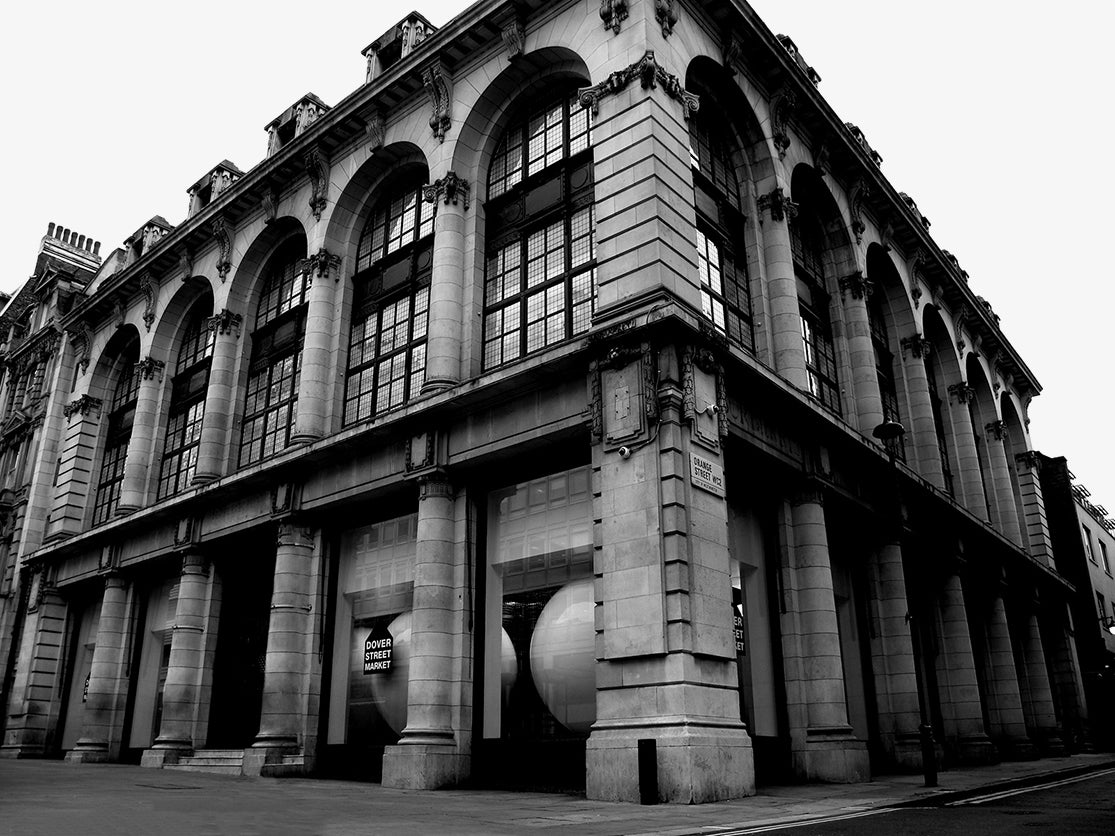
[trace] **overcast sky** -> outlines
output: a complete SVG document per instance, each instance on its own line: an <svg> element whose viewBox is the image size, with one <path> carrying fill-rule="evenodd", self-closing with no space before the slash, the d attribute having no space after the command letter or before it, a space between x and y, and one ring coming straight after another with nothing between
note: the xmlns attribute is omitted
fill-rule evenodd
<svg viewBox="0 0 1115 836"><path fill-rule="evenodd" d="M1115 277L1107 259L1113 241L1111 199L1115 186L1109 40L1115 29L1115 2L1067 0L1054 4L1000 0L936 0L930 3L860 0L754 0L753 5L774 32L789 34L823 78L820 89L843 119L857 123L884 160L881 170L929 216L935 241L958 256L975 292L990 300L1008 337L1045 388L1031 406L1033 444L1047 455L1065 455L1078 478L1115 513L1115 446L1111 442L1111 372ZM9 6L0 37L0 73L4 86L3 146L8 148L0 220L9 273L0 278L0 288L11 292L29 276L39 240L51 220L101 241L104 255L156 213L177 224L186 216L186 188L225 157L247 171L266 150L265 124L309 90L333 105L363 82L365 67L360 50L415 7L439 26L468 5L462 0L320 0L316 4L215 2L206 0L174 5L108 0L97 4L57 0Z"/></svg>

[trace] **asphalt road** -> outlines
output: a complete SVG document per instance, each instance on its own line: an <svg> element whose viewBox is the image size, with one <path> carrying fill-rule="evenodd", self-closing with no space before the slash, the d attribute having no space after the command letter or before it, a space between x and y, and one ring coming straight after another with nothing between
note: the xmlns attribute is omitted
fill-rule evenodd
<svg viewBox="0 0 1115 836"><path fill-rule="evenodd" d="M1068 834L1072 836L1111 836L1115 831L1115 769L1027 788L987 794L939 805L842 814L827 821L796 826L778 825L720 831L715 836L744 836L776 832L782 836L894 836L935 836L939 834L965 834L969 836L1013 836L1017 834Z"/></svg>

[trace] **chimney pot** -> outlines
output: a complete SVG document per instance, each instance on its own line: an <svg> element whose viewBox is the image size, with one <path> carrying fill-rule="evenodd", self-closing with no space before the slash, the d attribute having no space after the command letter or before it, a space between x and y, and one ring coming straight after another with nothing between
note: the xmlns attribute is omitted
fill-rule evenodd
<svg viewBox="0 0 1115 836"><path fill-rule="evenodd" d="M93 255L99 255L100 246L102 242L96 241L93 244Z"/></svg>
<svg viewBox="0 0 1115 836"><path fill-rule="evenodd" d="M47 237L54 237L55 228L55 224L52 222L48 223Z"/></svg>

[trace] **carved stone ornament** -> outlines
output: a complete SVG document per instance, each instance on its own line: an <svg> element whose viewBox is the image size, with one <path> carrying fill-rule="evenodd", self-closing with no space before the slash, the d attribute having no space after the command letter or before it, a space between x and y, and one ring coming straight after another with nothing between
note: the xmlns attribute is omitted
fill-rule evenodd
<svg viewBox="0 0 1115 836"><path fill-rule="evenodd" d="M693 427L696 439L715 447L728 436L727 403L727 396L724 371L714 352L706 348L698 347L690 347L683 352L681 363L682 385L682 417ZM715 389L714 403L698 403L696 369L713 378ZM701 433L700 423L707 420L710 413L715 419L715 437Z"/></svg>
<svg viewBox="0 0 1115 836"><path fill-rule="evenodd" d="M271 488L271 516L276 517L288 516L301 508L301 484L291 481L278 481Z"/></svg>
<svg viewBox="0 0 1115 836"><path fill-rule="evenodd" d="M161 381L165 366L165 362L152 358L149 356L136 363L136 367L139 371L142 380L151 380L156 379L156 375Z"/></svg>
<svg viewBox="0 0 1115 836"><path fill-rule="evenodd" d="M320 149L315 146L306 152L304 160L306 171L311 187L311 193L309 205L315 219L319 221L327 203L329 168L328 163Z"/></svg>
<svg viewBox="0 0 1115 836"><path fill-rule="evenodd" d="M441 470L437 470L431 473L421 476L418 480L420 501L432 498L451 499L454 494L453 488L447 474Z"/></svg>
<svg viewBox="0 0 1115 836"><path fill-rule="evenodd" d="M1036 450L1028 450L1023 452L1016 454L1015 458L1017 463L1021 466L1028 469L1036 471L1040 471L1041 464L1040 455Z"/></svg>
<svg viewBox="0 0 1115 836"><path fill-rule="evenodd" d="M76 414L83 416L99 410L103 403L101 399L85 394L65 405L63 409L64 417L68 419Z"/></svg>
<svg viewBox="0 0 1115 836"><path fill-rule="evenodd" d="M640 373L643 396L643 414L648 424L659 419L659 407L657 389L657 372L654 353L650 343L619 343L604 347L598 339L594 344L605 350L592 362L590 374L592 402L590 406L590 423L592 435L599 439L604 439L605 428L602 379L608 370L619 370L637 361L640 363Z"/></svg>
<svg viewBox="0 0 1115 836"><path fill-rule="evenodd" d="M70 326L67 332L70 344L76 357L82 374L86 372L90 361L92 341L92 333L87 323L82 319Z"/></svg>
<svg viewBox="0 0 1115 836"><path fill-rule="evenodd" d="M912 357L919 358L928 357L931 349L930 344L920 333L916 333L911 336L902 338L900 342L903 351L909 351Z"/></svg>
<svg viewBox="0 0 1115 836"><path fill-rule="evenodd" d="M206 324L207 330L216 334L225 334L234 333L235 337L239 338L241 332L242 318L240 314L231 312L226 307L218 313L206 319Z"/></svg>
<svg viewBox="0 0 1115 836"><path fill-rule="evenodd" d="M435 204L440 196L445 205L457 205L459 196L463 199L463 205L466 212L470 207L470 185L468 181L460 177L454 172L450 171L443 177L430 184L423 187L423 197L426 203Z"/></svg>
<svg viewBox="0 0 1115 836"><path fill-rule="evenodd" d="M842 277L839 281L839 286L843 297L846 293L850 293L853 299L860 300L867 298L871 295L873 288L873 282L869 279L864 277L861 271L856 271L848 276Z"/></svg>
<svg viewBox="0 0 1115 836"><path fill-rule="evenodd" d="M428 431L405 439L405 471L409 473L431 467L435 464L435 436L433 432Z"/></svg>
<svg viewBox="0 0 1115 836"><path fill-rule="evenodd" d="M850 194L850 204L851 224L857 245L862 243L866 227L863 217L863 208L870 195L870 190L867 184L862 179L855 182Z"/></svg>
<svg viewBox="0 0 1115 836"><path fill-rule="evenodd" d="M186 282L192 277L193 273L194 259L192 251L187 247L183 246L179 251L178 258L178 269L182 272L181 281Z"/></svg>
<svg viewBox="0 0 1115 836"><path fill-rule="evenodd" d="M113 300L113 313L112 317L115 328L120 329L126 325L127 310L126 301L121 295L117 295Z"/></svg>
<svg viewBox="0 0 1115 836"><path fill-rule="evenodd" d="M796 93L787 84L776 93L771 102L771 122L772 138L780 160L784 159L791 142L789 135L789 122L798 104Z"/></svg>
<svg viewBox="0 0 1115 836"><path fill-rule="evenodd" d="M265 225L269 225L276 220L278 211L279 193L278 188L273 184L265 185L261 199L261 207Z"/></svg>
<svg viewBox="0 0 1115 836"><path fill-rule="evenodd" d="M685 90L681 81L658 64L653 50L648 50L641 59L628 67L614 72L599 84L578 90L578 98L582 107L590 110L593 116L598 115L600 99L615 94L625 89L634 79L638 78L643 89L654 89L660 84L667 95L681 103L685 121L698 111L700 102L697 95Z"/></svg>
<svg viewBox="0 0 1115 836"><path fill-rule="evenodd" d="M948 386L948 393L955 398L959 404L966 404L972 401L975 396L975 388L966 382L961 382Z"/></svg>
<svg viewBox="0 0 1115 836"><path fill-rule="evenodd" d="M992 436L997 440L1003 440L1007 433L1006 426L1003 420L996 420L985 425L985 428L988 434Z"/></svg>
<svg viewBox="0 0 1115 836"><path fill-rule="evenodd" d="M734 33L729 30L724 34L722 45L722 55L723 67L729 75L734 76L738 71L737 66L741 61L743 57L743 47L741 39Z"/></svg>
<svg viewBox="0 0 1115 836"><path fill-rule="evenodd" d="M667 38L672 34L678 20L678 9L679 3L675 0L655 0L655 17L661 28L663 37Z"/></svg>
<svg viewBox="0 0 1115 836"><path fill-rule="evenodd" d="M757 205L759 212L769 211L771 220L779 222L796 217L798 206L786 197L781 187L777 187L769 193L758 198Z"/></svg>
<svg viewBox="0 0 1115 836"><path fill-rule="evenodd" d="M507 60L512 61L524 55L526 31L524 21L521 15L516 14L504 24L501 30L501 36L507 51Z"/></svg>
<svg viewBox="0 0 1115 836"><path fill-rule="evenodd" d="M142 316L146 331L150 331L156 317L155 311L157 296L157 288L153 281L149 272L144 272L141 277L139 283L141 293L144 299L144 308Z"/></svg>
<svg viewBox="0 0 1115 836"><path fill-rule="evenodd" d="M313 278L318 279L324 279L332 275L335 281L339 281L340 275L340 257L330 253L326 248L321 248L318 252L310 256L307 260L309 269Z"/></svg>
<svg viewBox="0 0 1115 836"><path fill-rule="evenodd" d="M831 159L831 149L828 143L822 142L814 155L814 166L819 176L824 177L830 173Z"/></svg>
<svg viewBox="0 0 1115 836"><path fill-rule="evenodd" d="M868 142L864 133L859 127L850 122L846 122L845 125L850 132L857 143L877 166L881 165L882 161L882 156L872 148Z"/></svg>
<svg viewBox="0 0 1115 836"><path fill-rule="evenodd" d="M426 67L422 72L422 80L431 104L432 114L429 121L434 137L443 142L447 133L451 127L452 85L451 77L439 61Z"/></svg>
<svg viewBox="0 0 1115 836"><path fill-rule="evenodd" d="M278 548L289 547L296 547L313 549L315 545L315 531L311 526L297 523L296 518L290 518L279 523L278 528L276 544ZM302 605L307 607L310 605Z"/></svg>
<svg viewBox="0 0 1115 836"><path fill-rule="evenodd" d="M920 301L923 295L923 292L919 284L915 284L911 292L911 297L916 311L920 306Z"/></svg>
<svg viewBox="0 0 1115 836"><path fill-rule="evenodd" d="M213 219L213 236L218 248L217 272L222 283L226 280L232 266L231 259L232 243L231 232L224 217L219 215Z"/></svg>
<svg viewBox="0 0 1115 836"><path fill-rule="evenodd" d="M387 127L386 119L382 111L378 110L373 111L368 120L366 128L366 134L369 144L369 150L374 153L384 147Z"/></svg>
<svg viewBox="0 0 1115 836"><path fill-rule="evenodd" d="M599 14L602 20L605 29L610 29L617 35L621 30L621 24L628 16L628 5L627 0L601 0Z"/></svg>

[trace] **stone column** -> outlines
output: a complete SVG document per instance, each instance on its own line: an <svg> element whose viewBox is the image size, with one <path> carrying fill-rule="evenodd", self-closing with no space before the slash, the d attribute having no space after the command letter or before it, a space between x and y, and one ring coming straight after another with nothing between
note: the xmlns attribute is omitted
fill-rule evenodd
<svg viewBox="0 0 1115 836"><path fill-rule="evenodd" d="M453 696L456 636L454 621L458 611L454 553L454 492L445 473L436 472L420 479L407 716L407 723L397 746L388 747L383 760L383 786L414 789L432 789L458 783L469 773L469 755L457 738L453 721Z"/></svg>
<svg viewBox="0 0 1115 836"><path fill-rule="evenodd" d="M1016 502L1010 472L1013 462L1008 462L1004 440L1004 436L1007 431L1002 421L995 421L987 424L986 442L992 480L994 484L995 502L998 509L1002 534L1017 545L1022 546L1022 539Z"/></svg>
<svg viewBox="0 0 1115 836"><path fill-rule="evenodd" d="M1022 663L1020 673L1020 683L1025 694L1024 707L1028 727L1033 730L1041 754L1064 754L1064 742L1054 706L1050 674L1047 663L1038 618L1039 605L1035 589L1033 599L1027 602L1026 610L1019 615L1017 633L1020 646L1019 658Z"/></svg>
<svg viewBox="0 0 1115 836"><path fill-rule="evenodd" d="M315 531L288 518L279 525L271 609L266 651L260 729L252 748L245 753L244 775L259 774L263 765L278 760L283 753L293 752L301 746L307 706L312 657Z"/></svg>
<svg viewBox="0 0 1115 836"><path fill-rule="evenodd" d="M143 766L160 767L167 763L175 763L182 756L192 754L195 743L194 736L205 656L205 636L207 625L207 589L209 582L209 567L200 551L188 550L182 556L182 564L167 674L164 685L160 731L152 747L144 752L141 762Z"/></svg>
<svg viewBox="0 0 1115 836"><path fill-rule="evenodd" d="M783 638L790 720L791 745L795 771L804 779L838 782L869 781L870 771L866 743L855 738L848 718L844 674L824 511L822 488L819 483L811 482L800 489L791 502L792 552L789 576L795 607L783 617Z"/></svg>
<svg viewBox="0 0 1115 836"><path fill-rule="evenodd" d="M235 409L233 387L242 322L242 315L223 309L207 320L208 329L214 333L214 344L198 449L198 456L193 484L203 484L224 476L229 451L228 434L230 422Z"/></svg>
<svg viewBox="0 0 1115 836"><path fill-rule="evenodd" d="M938 659L938 679L941 686L942 711L946 725L942 732L944 736L952 739L960 761L966 763L989 763L995 760L995 751L986 729L966 606L959 564L948 572L940 593L939 603L941 630L941 653Z"/></svg>
<svg viewBox="0 0 1115 836"><path fill-rule="evenodd" d="M326 424L332 389L331 382L336 372L333 356L333 345L337 320L335 308L336 285L340 277L340 258L322 248L302 264L311 283L308 293L306 327L302 352L294 430L291 439L292 443L309 443L324 436L328 429Z"/></svg>
<svg viewBox="0 0 1115 836"><path fill-rule="evenodd" d="M1022 523L1027 548L1032 557L1047 566L1053 566L1053 550L1040 479L1040 461L1038 452L1030 450L1016 455L1015 460L1024 515Z"/></svg>
<svg viewBox="0 0 1115 836"><path fill-rule="evenodd" d="M436 207L429 310L425 381L422 392L431 392L450 387L460 381L465 268L464 217L470 206L470 184L453 172L448 172L445 176L424 189L424 199Z"/></svg>
<svg viewBox="0 0 1115 836"><path fill-rule="evenodd" d="M968 404L975 395L974 389L967 383L962 382L948 386L948 395L957 403L957 408L951 412L953 420L953 437L959 469L958 479L960 491L964 507L980 519L988 520L987 504L975 434Z"/></svg>
<svg viewBox="0 0 1115 836"><path fill-rule="evenodd" d="M117 517L133 513L146 506L149 467L151 462L165 363L148 357L138 363L141 372L132 430L126 456L120 498L116 513Z"/></svg>
<svg viewBox="0 0 1115 836"><path fill-rule="evenodd" d="M1043 627L1044 642L1049 651L1052 684L1057 693L1063 719L1063 738L1066 748L1073 753L1088 748L1089 719L1081 671L1067 603L1056 601L1043 607L1039 619Z"/></svg>
<svg viewBox="0 0 1115 836"><path fill-rule="evenodd" d="M911 628L901 546L897 542L883 545L873 557L878 621L878 639L874 642L872 667L875 676L880 730L883 745L893 762L901 768L911 770L921 768L921 753L919 732L920 716Z"/></svg>
<svg viewBox="0 0 1115 836"><path fill-rule="evenodd" d="M855 403L860 433L870 435L873 429L883 422L882 398L879 387L867 300L872 291L871 282L863 277L862 272L856 272L840 279L840 288L845 316L846 335L851 363Z"/></svg>
<svg viewBox="0 0 1115 836"><path fill-rule="evenodd" d="M901 353L910 406L910 428L918 473L937 488L944 490L945 485L925 365L929 345L919 333L901 339Z"/></svg>
<svg viewBox="0 0 1115 836"><path fill-rule="evenodd" d="M769 215L762 227L763 256L767 274L766 285L770 311L770 330L775 370L794 386L808 393L809 388L798 295L788 223L797 208L786 197L783 188L779 186L760 198L760 216L766 209Z"/></svg>
<svg viewBox="0 0 1115 836"><path fill-rule="evenodd" d="M74 763L91 763L115 760L119 757L124 709L128 685L127 675L130 647L130 635L128 614L129 586L116 572L106 576L104 592L91 666L87 699L83 714L82 733L75 746L66 756L66 761Z"/></svg>
<svg viewBox="0 0 1115 836"><path fill-rule="evenodd" d="M82 395L66 405L62 411L67 421L60 447L57 476L45 536L47 542L80 534L84 525L86 499L90 491L92 461L95 454L102 404L101 399Z"/></svg>
<svg viewBox="0 0 1115 836"><path fill-rule="evenodd" d="M988 678L991 690L989 712L991 719L991 733L1003 754L1019 758L1036 756L1036 750L1027 733L1017 669L1005 607L1001 582L997 582L987 614L986 625L988 656L987 660Z"/></svg>

